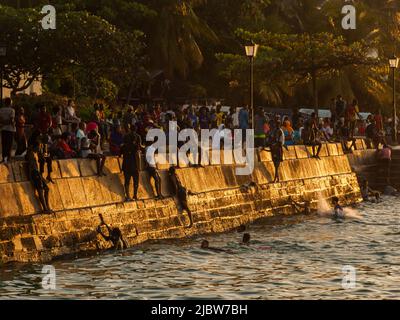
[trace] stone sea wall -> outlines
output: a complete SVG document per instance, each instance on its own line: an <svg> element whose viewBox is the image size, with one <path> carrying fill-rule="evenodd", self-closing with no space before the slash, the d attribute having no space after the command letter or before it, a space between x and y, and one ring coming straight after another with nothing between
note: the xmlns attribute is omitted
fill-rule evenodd
<svg viewBox="0 0 400 320"><path fill-rule="evenodd" d="M165 166L159 166L164 200L156 200L146 172L142 171L140 177L139 201L124 204L123 179L120 168L121 159L109 157L106 164L106 177L95 177L95 162L84 159L53 161L53 176L56 183L50 185L50 204L55 213L48 215L39 214L39 206L32 187L26 176L25 162L16 162L9 166L0 165L0 263L13 262L44 262L62 256L107 249L112 246L99 236L96 230L101 221L98 214L102 214L106 223L119 228L130 247L149 240L174 239L203 234L225 232L258 219L279 214L293 214L294 210L288 201L289 197L301 202L308 199L316 209L319 198L329 199L337 195L345 205L360 202L360 189L352 166L367 153L363 140L357 140L358 151L351 160L344 154L340 144L325 144L321 153L321 160L308 158L310 150L303 146L292 146L285 152L280 171L281 183L271 184L274 169L269 152L257 152L255 170L251 176L235 176L235 165L206 165L202 168L179 168L177 173L185 187L193 193L187 199L193 215L194 224L192 228L185 228L190 223L186 212L181 213L177 200L170 196L170 184ZM247 189L242 186L254 181L257 186Z"/></svg>

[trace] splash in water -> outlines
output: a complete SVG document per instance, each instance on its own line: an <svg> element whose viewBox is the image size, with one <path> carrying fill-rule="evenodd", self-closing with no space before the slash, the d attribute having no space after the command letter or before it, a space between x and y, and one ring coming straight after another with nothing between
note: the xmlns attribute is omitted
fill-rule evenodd
<svg viewBox="0 0 400 320"><path fill-rule="evenodd" d="M363 217L359 211L353 208L346 207L348 208L344 208L344 210L345 218L352 219L354 219L361 220Z"/></svg>
<svg viewBox="0 0 400 320"><path fill-rule="evenodd" d="M326 199L323 198L321 194L319 195L318 204L318 214L322 216L326 216L331 217L333 216L333 209L329 204ZM346 219L356 219L360 220L363 218L359 211L355 209L347 207L345 208L344 209L344 214Z"/></svg>

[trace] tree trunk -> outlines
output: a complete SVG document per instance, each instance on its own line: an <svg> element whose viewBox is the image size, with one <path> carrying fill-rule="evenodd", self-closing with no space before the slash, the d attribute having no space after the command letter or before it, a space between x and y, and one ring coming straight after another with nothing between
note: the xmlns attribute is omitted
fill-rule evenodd
<svg viewBox="0 0 400 320"><path fill-rule="evenodd" d="M127 94L126 104L130 104L130 102L131 100L134 87L134 81L131 81L129 88L128 95Z"/></svg>
<svg viewBox="0 0 400 320"><path fill-rule="evenodd" d="M312 88L313 94L314 110L318 117L319 102L318 95L318 91L317 80L316 71L314 70L312 70Z"/></svg>

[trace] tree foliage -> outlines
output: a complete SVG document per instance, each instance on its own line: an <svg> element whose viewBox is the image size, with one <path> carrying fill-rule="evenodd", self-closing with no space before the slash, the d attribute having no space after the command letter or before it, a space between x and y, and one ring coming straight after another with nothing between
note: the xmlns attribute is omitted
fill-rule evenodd
<svg viewBox="0 0 400 320"><path fill-rule="evenodd" d="M313 96L320 96L320 104L325 104L332 96L341 92L349 98L358 95L363 105L384 106L390 103L391 84L388 78L387 58L398 50L400 35L400 8L394 0L354 0L347 2L340 0L93 0L52 0L57 10L57 30L44 32L38 28L40 16L39 10L48 0L15 1L3 0L4 6L0 8L0 29L8 48L6 64L6 85L15 92L21 90L37 77L42 76L50 89L72 78L84 94L96 96L114 84L121 94L131 96L132 92L150 92L155 80L152 75L162 73L170 82L171 92L184 96L212 95L238 104L247 102L248 92L249 70L243 47L249 40L261 44L259 55L255 61L256 102L280 105L313 103ZM357 12L357 30L342 30L342 8L345 3L355 5Z"/></svg>

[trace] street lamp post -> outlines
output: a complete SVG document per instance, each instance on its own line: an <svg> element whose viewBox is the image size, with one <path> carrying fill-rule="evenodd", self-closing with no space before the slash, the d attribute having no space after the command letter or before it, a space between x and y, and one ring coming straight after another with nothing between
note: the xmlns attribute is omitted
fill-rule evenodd
<svg viewBox="0 0 400 320"><path fill-rule="evenodd" d="M398 141L397 136L397 124L396 95L396 87L395 76L395 72L399 65L399 60L400 59L395 56L393 56L393 57L389 59L389 65L392 70L393 92L393 126L394 142L396 145Z"/></svg>
<svg viewBox="0 0 400 320"><path fill-rule="evenodd" d="M5 45L1 44L0 45L0 107L4 106L3 105L3 75L4 63L3 58L5 57L7 53L7 49Z"/></svg>
<svg viewBox="0 0 400 320"><path fill-rule="evenodd" d="M254 129L255 125L254 120L254 60L256 56L258 51L259 45L255 44L250 44L252 45L245 46L246 56L249 57L250 61L250 104L251 114L252 128Z"/></svg>

